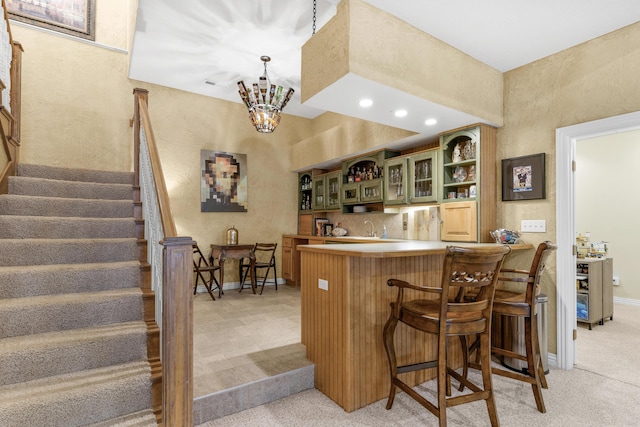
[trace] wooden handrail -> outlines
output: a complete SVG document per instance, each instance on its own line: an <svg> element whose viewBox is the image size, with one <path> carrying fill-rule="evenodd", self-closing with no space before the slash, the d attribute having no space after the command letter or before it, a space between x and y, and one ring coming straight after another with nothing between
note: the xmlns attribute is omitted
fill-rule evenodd
<svg viewBox="0 0 640 427"><path fill-rule="evenodd" d="M169 199L161 164L153 131L147 107L148 103L148 90L137 88L133 90L136 100L134 107L134 129L135 147L136 147L134 159L135 165L135 185L139 186L139 134L140 126L144 127L147 142L153 175L158 201L163 230L165 238L178 237L170 207Z"/></svg>
<svg viewBox="0 0 640 427"><path fill-rule="evenodd" d="M195 243L190 237L177 236L161 165L148 111L148 91L143 89L135 89L134 116L133 120L134 132L134 185L140 187L140 128L144 129L150 160L164 238L161 243L163 247L162 268L162 328L161 332L162 394L161 413L159 422L166 426L193 426L193 298L190 291L192 278L192 248Z"/></svg>

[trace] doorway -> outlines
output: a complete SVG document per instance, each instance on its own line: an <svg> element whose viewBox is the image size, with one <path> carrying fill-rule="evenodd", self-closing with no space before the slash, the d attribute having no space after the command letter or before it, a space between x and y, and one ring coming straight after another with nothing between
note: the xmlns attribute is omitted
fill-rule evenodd
<svg viewBox="0 0 640 427"><path fill-rule="evenodd" d="M575 208L575 177L573 171L573 165L576 155L576 142L582 140L630 130L640 129L640 112L626 114L556 129L556 240L558 245L557 258L557 302L556 306L557 344L556 365L562 369L572 369L576 361L575 344L573 337L573 331L577 326L576 320L575 257L573 250L576 235L575 224L576 213Z"/></svg>

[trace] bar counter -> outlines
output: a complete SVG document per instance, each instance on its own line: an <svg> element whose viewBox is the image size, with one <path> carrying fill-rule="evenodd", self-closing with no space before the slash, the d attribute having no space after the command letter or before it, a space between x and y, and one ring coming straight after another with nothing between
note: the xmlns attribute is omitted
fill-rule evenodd
<svg viewBox="0 0 640 427"><path fill-rule="evenodd" d="M306 348L307 358L315 364L315 387L349 412L365 406L387 397L390 386L388 364L382 341L382 331L390 311L390 304L397 297L397 290L386 285L388 278L396 278L418 284L439 286L445 248L450 245L469 247L484 247L497 245L493 243L472 244L417 241L386 241L379 243L359 243L304 245L297 246L301 256L301 339ZM435 358L436 342L433 337L413 330L400 323L396 331L396 351L399 364L409 364ZM416 385L432 378L436 370L402 374L409 385ZM456 356L450 357L451 366L460 366L461 360L458 341L452 340L449 351ZM513 251L533 250L532 244L509 245ZM416 297L417 291L405 290L407 297Z"/></svg>

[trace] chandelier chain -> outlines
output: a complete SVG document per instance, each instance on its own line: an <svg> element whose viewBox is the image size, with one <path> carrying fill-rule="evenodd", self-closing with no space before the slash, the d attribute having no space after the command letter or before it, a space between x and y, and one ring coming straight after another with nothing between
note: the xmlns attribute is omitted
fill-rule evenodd
<svg viewBox="0 0 640 427"><path fill-rule="evenodd" d="M317 0L313 0L313 23L312 30L313 28L312 35L315 35L316 29L316 4Z"/></svg>

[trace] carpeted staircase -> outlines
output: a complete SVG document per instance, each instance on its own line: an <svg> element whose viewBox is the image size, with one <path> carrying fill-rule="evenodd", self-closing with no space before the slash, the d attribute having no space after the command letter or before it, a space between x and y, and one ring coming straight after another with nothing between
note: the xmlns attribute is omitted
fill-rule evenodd
<svg viewBox="0 0 640 427"><path fill-rule="evenodd" d="M145 267L139 260L147 250L141 235L142 222L137 219L132 173L91 171L22 164L9 182L9 194L0 195L0 426L23 427L96 425L101 426L157 426L151 402L153 349L148 353L148 342L157 342L157 329L148 328L149 292L141 290Z"/></svg>

